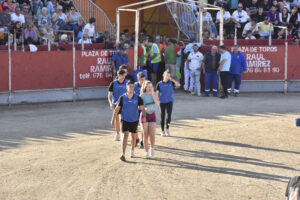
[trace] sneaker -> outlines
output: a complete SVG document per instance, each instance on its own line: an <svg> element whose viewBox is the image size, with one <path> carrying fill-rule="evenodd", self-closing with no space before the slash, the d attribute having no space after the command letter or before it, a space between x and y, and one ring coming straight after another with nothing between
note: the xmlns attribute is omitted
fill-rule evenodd
<svg viewBox="0 0 300 200"><path fill-rule="evenodd" d="M138 138L137 137L135 146L136 148L138 144L140 141L140 139Z"/></svg>
<svg viewBox="0 0 300 200"><path fill-rule="evenodd" d="M193 95L196 95L196 92L192 92L189 94Z"/></svg>
<svg viewBox="0 0 300 200"><path fill-rule="evenodd" d="M116 134L114 138L114 141L120 141L120 134Z"/></svg>
<svg viewBox="0 0 300 200"><path fill-rule="evenodd" d="M166 131L166 136L170 136L170 132L168 128Z"/></svg>
<svg viewBox="0 0 300 200"><path fill-rule="evenodd" d="M141 149L144 149L143 141L141 141L140 146Z"/></svg>
<svg viewBox="0 0 300 200"><path fill-rule="evenodd" d="M162 131L161 136L163 136L163 137L167 135L164 133L166 132Z"/></svg>
<svg viewBox="0 0 300 200"><path fill-rule="evenodd" d="M144 157L147 159L148 157L149 159L149 154L150 153L146 152Z"/></svg>
<svg viewBox="0 0 300 200"><path fill-rule="evenodd" d="M201 97L201 93L196 95L199 97Z"/></svg>
<svg viewBox="0 0 300 200"><path fill-rule="evenodd" d="M125 156L123 155L121 155L120 160L122 161L126 161Z"/></svg>
<svg viewBox="0 0 300 200"><path fill-rule="evenodd" d="M154 149L152 148L150 148L150 154L151 156L155 156Z"/></svg>
<svg viewBox="0 0 300 200"><path fill-rule="evenodd" d="M219 97L222 99L228 98L228 96L227 95L223 95Z"/></svg>
<svg viewBox="0 0 300 200"><path fill-rule="evenodd" d="M133 158L135 157L134 151L131 150L130 157Z"/></svg>
<svg viewBox="0 0 300 200"><path fill-rule="evenodd" d="M235 98L236 97L240 94L236 92L237 93L234 93Z"/></svg>

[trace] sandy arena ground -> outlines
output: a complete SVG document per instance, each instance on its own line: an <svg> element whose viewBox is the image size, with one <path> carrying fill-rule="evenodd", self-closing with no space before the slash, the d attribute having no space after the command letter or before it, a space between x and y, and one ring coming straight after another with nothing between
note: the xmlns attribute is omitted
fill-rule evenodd
<svg viewBox="0 0 300 200"><path fill-rule="evenodd" d="M136 158L129 158L129 145L127 149L127 162L120 162L120 142L113 141L113 130L109 124L111 113L106 100L27 105L15 105L11 108L5 107L0 107L0 200L54 200L137 199L168 199L173 200L180 199L213 200L279 200L284 199L284 193L289 177L299 175L300 165L300 128L295 127L295 118L300 118L300 94L243 94L239 97L230 97L227 101L216 98L193 97L181 92L177 92L173 115L173 122L171 128L171 137L159 137L160 129L157 125L157 134L156 157L149 159L143 159L144 152L141 148L136 150Z"/></svg>

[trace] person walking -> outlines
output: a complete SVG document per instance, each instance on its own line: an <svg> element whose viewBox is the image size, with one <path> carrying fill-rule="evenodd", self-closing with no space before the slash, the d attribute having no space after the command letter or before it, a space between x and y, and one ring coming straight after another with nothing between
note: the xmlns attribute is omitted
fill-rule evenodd
<svg viewBox="0 0 300 200"><path fill-rule="evenodd" d="M190 70L192 82L194 83L193 91L190 93L193 95L201 96L201 85L200 83L201 69L203 58L203 54L198 50L199 48L197 44L194 44L193 47L193 52L189 54L187 64L187 69Z"/></svg>
<svg viewBox="0 0 300 200"><path fill-rule="evenodd" d="M165 61L165 65L166 69L168 69L170 73L172 78L174 79L176 76L176 61L177 53L180 49L180 46L175 45L176 43L177 42L173 39L169 39L168 41L168 45L165 51L165 58L164 56Z"/></svg>
<svg viewBox="0 0 300 200"><path fill-rule="evenodd" d="M154 151L155 139L156 118L155 112L156 108L160 105L160 103L154 91L153 84L149 81L145 81L142 86L140 96L142 97L145 110L145 119L146 119L143 123L142 119L144 118L143 112L140 116L140 123L142 123L143 135L144 135L143 139L144 143L145 154L145 158L149 158L149 154L148 141L150 137L150 147L151 145L150 151L150 155L153 156L155 155Z"/></svg>
<svg viewBox="0 0 300 200"><path fill-rule="evenodd" d="M108 91L108 100L110 105L110 109L114 111L118 103L118 101L121 95L122 95L127 92L126 87L127 80L125 80L126 75L127 73L123 70L119 70L118 72L117 79L116 79L110 83ZM119 141L120 139L120 121L119 114L121 114L120 112L117 116L116 114L116 121L115 126L116 134L114 138L115 141Z"/></svg>
<svg viewBox="0 0 300 200"><path fill-rule="evenodd" d="M234 80L234 95L237 96L238 96L241 83L241 79L242 73L246 71L247 69L247 63L244 55L239 51L239 48L236 44L233 48L233 52L231 54L231 62L230 71L228 77L228 93L231 94L232 84Z"/></svg>
<svg viewBox="0 0 300 200"><path fill-rule="evenodd" d="M228 75L230 70L231 60L231 56L229 52L226 49L224 45L223 45L219 47L219 51L221 55L220 62L219 66L218 73L220 76L221 82L223 89L223 94L219 97L222 99L228 98L228 93L227 89L228 85Z"/></svg>
<svg viewBox="0 0 300 200"><path fill-rule="evenodd" d="M218 87L219 79L217 71L218 71L220 58L221 57L219 53L216 51L218 51L218 47L216 46L212 46L211 48L211 52L207 53L204 57L203 64L202 68L205 75L204 77L205 79L205 96L208 97L210 93L210 89L211 81L213 82L213 96L217 96L218 94Z"/></svg>
<svg viewBox="0 0 300 200"><path fill-rule="evenodd" d="M146 78L144 73L143 72L139 72L137 75L137 77L138 81L134 83L134 90L135 94L140 95L141 89L142 86L145 81ZM137 133L137 136L136 143L135 147L137 147L137 146L140 141L140 147L143 148L144 148L143 139L143 130L141 133L141 142ZM139 113L140 115L140 112Z"/></svg>
<svg viewBox="0 0 300 200"><path fill-rule="evenodd" d="M139 118L139 114L138 110L142 110L144 112L143 100L140 96L134 93L134 82L130 81L126 83L126 87L127 91L125 94L121 95L119 99L118 104L115 109L111 120L111 125L114 126L117 117L119 112L121 111L122 132L124 135L123 134L122 149L122 153L120 158L122 161L126 161L125 154L128 138L130 132L132 137L131 144L131 152L130 156L131 158L135 157L134 151L136 140L137 130ZM143 121L145 121L145 117L143 117Z"/></svg>
<svg viewBox="0 0 300 200"><path fill-rule="evenodd" d="M166 70L163 75L163 80L158 83L156 88L157 90L156 94L160 102L161 118L161 129L162 131L161 136L170 136L169 126L171 121L171 117L174 100L174 87L180 87L180 84L171 77L170 74L169 70ZM165 116L167 110L166 131L165 133Z"/></svg>

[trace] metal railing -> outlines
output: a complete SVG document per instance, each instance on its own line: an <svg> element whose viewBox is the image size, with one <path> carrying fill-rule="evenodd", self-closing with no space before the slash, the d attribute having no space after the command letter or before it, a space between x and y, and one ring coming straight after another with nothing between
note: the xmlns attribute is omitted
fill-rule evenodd
<svg viewBox="0 0 300 200"><path fill-rule="evenodd" d="M85 23L89 23L88 22L91 17L93 17L96 19L95 28L96 32L100 32L107 31L112 35L116 34L115 33L115 29L114 26L110 21L105 12L93 2L90 0L73 0L74 5L76 9L81 15L82 16Z"/></svg>

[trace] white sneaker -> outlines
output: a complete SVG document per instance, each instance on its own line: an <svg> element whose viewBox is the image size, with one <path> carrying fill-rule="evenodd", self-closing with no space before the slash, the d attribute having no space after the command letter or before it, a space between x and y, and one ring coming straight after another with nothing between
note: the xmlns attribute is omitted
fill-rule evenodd
<svg viewBox="0 0 300 200"><path fill-rule="evenodd" d="M199 97L201 97L201 93L196 95Z"/></svg>
<svg viewBox="0 0 300 200"><path fill-rule="evenodd" d="M191 95L196 95L196 92L191 92Z"/></svg>
<svg viewBox="0 0 300 200"><path fill-rule="evenodd" d="M163 137L167 135L164 133L166 132L162 131L161 136L163 136Z"/></svg>
<svg viewBox="0 0 300 200"><path fill-rule="evenodd" d="M150 148L150 154L151 156L155 156L154 149L152 148Z"/></svg>
<svg viewBox="0 0 300 200"><path fill-rule="evenodd" d="M135 157L134 151L131 150L130 157L133 158Z"/></svg>
<svg viewBox="0 0 300 200"><path fill-rule="evenodd" d="M120 141L120 134L116 134L114 138L114 141Z"/></svg>
<svg viewBox="0 0 300 200"><path fill-rule="evenodd" d="M170 136L170 132L168 128L166 131L166 136Z"/></svg>
<svg viewBox="0 0 300 200"><path fill-rule="evenodd" d="M148 157L149 159L149 154L150 153L146 152L144 157L147 159Z"/></svg>

